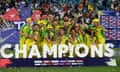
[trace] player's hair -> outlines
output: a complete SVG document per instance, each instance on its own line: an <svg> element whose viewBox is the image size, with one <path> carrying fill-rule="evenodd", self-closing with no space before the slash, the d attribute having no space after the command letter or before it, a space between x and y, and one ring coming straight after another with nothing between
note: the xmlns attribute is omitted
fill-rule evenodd
<svg viewBox="0 0 120 72"><path fill-rule="evenodd" d="M38 24L34 24L33 27L38 26L39 28L39 25Z"/></svg>
<svg viewBox="0 0 120 72"><path fill-rule="evenodd" d="M60 27L60 31L61 29L65 31L65 28L64 27Z"/></svg>
<svg viewBox="0 0 120 72"><path fill-rule="evenodd" d="M83 31L87 34L91 35L90 29L86 29Z"/></svg>
<svg viewBox="0 0 120 72"><path fill-rule="evenodd" d="M72 27L70 30L70 31L75 30L75 27Z"/></svg>

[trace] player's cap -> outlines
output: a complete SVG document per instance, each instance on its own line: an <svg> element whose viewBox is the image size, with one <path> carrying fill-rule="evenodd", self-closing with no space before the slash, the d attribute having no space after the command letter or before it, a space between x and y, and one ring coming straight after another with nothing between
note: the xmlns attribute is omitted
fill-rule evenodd
<svg viewBox="0 0 120 72"><path fill-rule="evenodd" d="M43 20L39 20L38 22L37 20L37 24L43 24L43 25L47 24L47 22Z"/></svg>
<svg viewBox="0 0 120 72"><path fill-rule="evenodd" d="M27 18L26 21L27 22L33 19L31 18Z"/></svg>
<svg viewBox="0 0 120 72"><path fill-rule="evenodd" d="M92 23L99 22L99 19L94 19L93 18Z"/></svg>

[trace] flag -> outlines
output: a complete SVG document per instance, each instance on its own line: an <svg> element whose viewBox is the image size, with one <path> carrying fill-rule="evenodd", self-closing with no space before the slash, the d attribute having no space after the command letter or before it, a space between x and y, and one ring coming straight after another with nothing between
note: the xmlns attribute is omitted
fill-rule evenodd
<svg viewBox="0 0 120 72"><path fill-rule="evenodd" d="M116 34L116 29L113 29L109 30L109 40L116 40L117 38L117 34L116 36L117 32Z"/></svg>
<svg viewBox="0 0 120 72"><path fill-rule="evenodd" d="M105 33L105 35L108 41L109 40L117 40L117 29L116 31L117 27L117 17L116 16L112 16L104 15L105 16L101 16L101 25L103 25L106 29L107 27L108 32Z"/></svg>
<svg viewBox="0 0 120 72"><path fill-rule="evenodd" d="M102 14L111 16L113 15L116 15L116 12L114 11L106 10L102 12L104 13Z"/></svg>
<svg viewBox="0 0 120 72"><path fill-rule="evenodd" d="M41 11L39 10L35 10L33 13L32 17L33 21L39 20L40 19Z"/></svg>
<svg viewBox="0 0 120 72"><path fill-rule="evenodd" d="M116 28L117 22L116 16L109 16L109 27L112 28Z"/></svg>
<svg viewBox="0 0 120 72"><path fill-rule="evenodd" d="M101 20L101 25L105 27L106 28L110 27L109 26L109 16L101 16L100 22Z"/></svg>
<svg viewBox="0 0 120 72"><path fill-rule="evenodd" d="M117 19L117 28L120 28L120 16L118 16Z"/></svg>
<svg viewBox="0 0 120 72"><path fill-rule="evenodd" d="M20 14L21 20L24 20L25 22L26 18L31 17L32 11L32 7L30 6L33 6L29 4L28 6L24 6L26 5L24 3L20 3Z"/></svg>
<svg viewBox="0 0 120 72"><path fill-rule="evenodd" d="M19 21L20 19L19 15L16 9L14 7L12 8L7 12L3 15L3 19L5 19L9 21Z"/></svg>
<svg viewBox="0 0 120 72"><path fill-rule="evenodd" d="M101 22L101 26L102 24L107 30L107 32L105 34L108 42L110 42L114 44L115 44L116 49L117 48L120 47L119 41L120 39L120 16L111 15L109 14L110 15L105 15L101 16L101 20L100 18ZM111 12L110 11L110 13L111 13ZM107 14L107 13L106 12L106 14Z"/></svg>
<svg viewBox="0 0 120 72"><path fill-rule="evenodd" d="M120 40L120 16L117 16L117 40Z"/></svg>
<svg viewBox="0 0 120 72"><path fill-rule="evenodd" d="M118 28L117 33L117 40L120 40L120 30Z"/></svg>

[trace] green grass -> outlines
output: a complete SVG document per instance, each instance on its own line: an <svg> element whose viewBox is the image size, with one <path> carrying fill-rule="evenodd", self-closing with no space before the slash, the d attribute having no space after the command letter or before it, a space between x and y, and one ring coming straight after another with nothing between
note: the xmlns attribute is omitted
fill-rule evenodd
<svg viewBox="0 0 120 72"><path fill-rule="evenodd" d="M85 67L41 67L27 68L10 68L0 69L0 72L120 72L120 56L116 56L118 57L115 57L117 61L117 66L116 67L104 66L99 66Z"/></svg>
<svg viewBox="0 0 120 72"><path fill-rule="evenodd" d="M2 69L0 72L28 72L26 71L31 72L120 72L120 71L119 67L106 67L102 66L104 67L48 67L42 68L44 67L40 68L12 68L6 69Z"/></svg>

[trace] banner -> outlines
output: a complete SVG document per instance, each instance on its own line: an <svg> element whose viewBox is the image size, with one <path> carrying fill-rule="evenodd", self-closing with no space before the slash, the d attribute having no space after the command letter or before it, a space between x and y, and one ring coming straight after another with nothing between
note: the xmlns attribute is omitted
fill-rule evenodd
<svg viewBox="0 0 120 72"><path fill-rule="evenodd" d="M3 19L5 19L9 21L20 21L21 20L17 11L15 8L11 8L10 10L3 15Z"/></svg>
<svg viewBox="0 0 120 72"><path fill-rule="evenodd" d="M25 21L17 21L13 23L18 26L16 27L12 27L9 29L2 31L1 30L0 43L0 68L17 67L39 67L58 66L117 66L116 61L114 57L114 52L113 48L119 47L120 46L119 42L120 32L119 25L120 21L118 16L101 16L101 20L100 21L103 26L107 29L106 34L107 42L103 44L89 44L94 40L89 40L88 37L89 37L86 32L86 35L82 36L83 38L80 36L76 38L73 37L75 36L72 36L73 38L67 37L67 35L64 35L64 29L62 28L57 27L56 30L59 29L58 35L55 31L54 32L52 25L47 25L41 22L41 25L39 25L44 27L39 27L38 24L30 25L32 19L30 18L28 19L29 23L28 21L29 24L25 23ZM75 32L74 29L70 32L72 32L72 35L74 35ZM42 16L44 17L44 21L46 21L46 16ZM91 27L92 30L94 30L94 27ZM57 35L55 38L55 32ZM40 14L40 13L41 12L37 13ZM102 37L101 40L103 39ZM84 39L84 43L83 41ZM86 45L85 43L86 41Z"/></svg>
<svg viewBox="0 0 120 72"><path fill-rule="evenodd" d="M71 66L116 66L115 59L113 58L68 58L70 59L66 58L61 58L63 59L0 59L0 62L2 62L2 64L0 64L0 67L4 68L9 67L47 67L51 66L55 67L58 66L56 67Z"/></svg>

